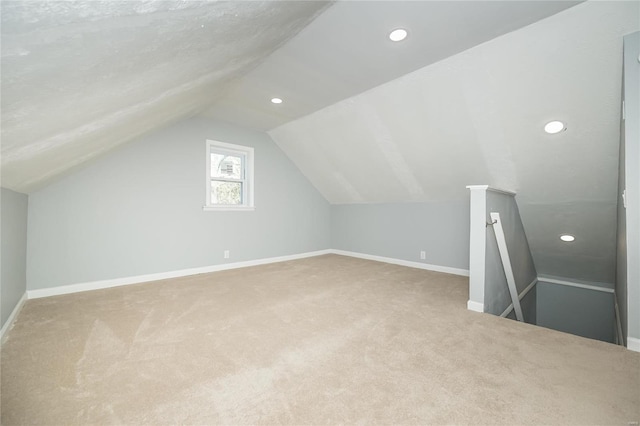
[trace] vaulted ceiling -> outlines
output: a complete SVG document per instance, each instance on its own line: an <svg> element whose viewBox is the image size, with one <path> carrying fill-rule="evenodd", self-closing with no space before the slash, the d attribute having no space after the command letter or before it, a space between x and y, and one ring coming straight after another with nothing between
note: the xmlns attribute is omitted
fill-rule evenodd
<svg viewBox="0 0 640 426"><path fill-rule="evenodd" d="M114 0L76 1L3 0L1 4L2 106L2 185L25 193L38 189L58 176L120 145L158 128L204 111L207 115L265 131L505 33L521 27L576 4L568 1L476 2L418 2L390 1L384 2L268 1ZM387 38L389 27L411 25L411 43L393 46ZM276 110L268 101L276 93L287 100Z"/></svg>
<svg viewBox="0 0 640 426"><path fill-rule="evenodd" d="M638 30L638 2L500 1L351 2L207 1L1 1L2 106L2 186L28 193L119 145L178 120L200 114L266 131L331 203L412 202L465 196L465 184L486 184L516 191L538 271L545 274L599 281L613 281L617 159L619 133L622 35ZM542 125L553 118L566 121L567 131L552 136L542 133ZM408 28L409 37L398 44L387 39L388 32L396 27ZM571 249L556 242L561 231L580 235ZM285 100L278 106L268 102L274 95Z"/></svg>
<svg viewBox="0 0 640 426"><path fill-rule="evenodd" d="M26 193L41 187L59 175L119 145L158 128L200 112L222 97L231 82L258 65L270 54L296 34L330 4L325 2L179 1L151 0L119 1L19 1L3 0L1 4L2 116L2 186Z"/></svg>
<svg viewBox="0 0 640 426"><path fill-rule="evenodd" d="M586 2L511 33L502 36L269 131L272 137L331 203L416 202L466 196L465 184L486 184L515 192L538 273L611 284L615 278L615 244L619 133L621 110L622 36L639 29L639 2ZM568 130L551 136L542 130L550 120L563 120ZM568 245L557 238L565 232L576 236L576 241Z"/></svg>

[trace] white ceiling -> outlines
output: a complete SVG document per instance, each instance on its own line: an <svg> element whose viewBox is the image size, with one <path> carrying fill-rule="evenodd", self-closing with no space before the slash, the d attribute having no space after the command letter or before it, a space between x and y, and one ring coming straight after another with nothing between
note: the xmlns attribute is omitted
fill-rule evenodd
<svg viewBox="0 0 640 426"><path fill-rule="evenodd" d="M579 3L575 1L343 1L335 4L319 16L295 37L268 57L257 67L232 85L226 96L216 102L204 115L263 130L268 130L458 53L496 37L525 26ZM397 27L409 28L409 38L401 43L395 43L388 39L389 31ZM275 96L285 99L285 103L275 106L268 101Z"/></svg>
<svg viewBox="0 0 640 426"><path fill-rule="evenodd" d="M41 187L60 174L117 146L143 134L201 111L223 95L229 82L249 71L301 29L329 4L322 2L225 2L144 0L128 1L13 1L3 0L1 4L2 186L26 193Z"/></svg>
<svg viewBox="0 0 640 426"><path fill-rule="evenodd" d="M639 30L639 2L587 2L473 48L269 131L270 135L332 204L431 201L466 196L466 184L486 184L515 192L539 274L610 283L614 281L617 184L621 86L622 35ZM556 118L564 121L569 129L554 136L542 131L545 123ZM573 233L577 239L569 245L558 239L561 233Z"/></svg>
<svg viewBox="0 0 640 426"><path fill-rule="evenodd" d="M119 145L160 127L207 110L207 115L258 129L269 129L356 94L492 38L572 6L575 2L506 1L438 2L342 2L338 3L299 1L199 1L135 0L71 1L3 0L1 4L2 105L2 186L23 192L35 191L61 175ZM407 43L394 45L385 37L392 26L411 25L411 35ZM275 93L286 100L277 110L268 101Z"/></svg>
<svg viewBox="0 0 640 426"><path fill-rule="evenodd" d="M463 196L465 184L487 184L516 191L539 273L598 281L612 281L613 268L622 35L638 29L638 2L604 2L522 1L326 2L232 1L1 1L2 186L26 193L37 190L61 175L123 143L168 124L199 113L258 129L265 129L331 203L408 202ZM560 135L548 136L539 131L546 120L563 118L570 128ZM409 38L395 45L386 38L389 30L398 26L409 28ZM558 244L556 236L563 232L572 232L579 237L571 246ZM274 95L286 100L279 106L268 102Z"/></svg>

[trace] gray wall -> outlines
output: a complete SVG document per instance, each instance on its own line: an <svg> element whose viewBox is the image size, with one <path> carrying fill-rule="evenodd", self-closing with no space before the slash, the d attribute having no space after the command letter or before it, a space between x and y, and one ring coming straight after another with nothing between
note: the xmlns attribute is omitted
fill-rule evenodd
<svg viewBox="0 0 640 426"><path fill-rule="evenodd" d="M638 60L640 53L640 31L624 37L624 86L623 95L625 103L626 117L622 128L619 191L626 188L627 198L627 208L623 208L619 197L618 210L618 241L616 289L624 333L629 337L640 340L640 178L640 64Z"/></svg>
<svg viewBox="0 0 640 426"><path fill-rule="evenodd" d="M627 250L626 233L627 229L626 224L626 211L624 206L622 194L626 186L625 181L625 141L624 122L621 118L621 137L619 153L618 199L617 204L617 231L616 240L617 244L616 257L616 270L615 289L621 324L623 344L626 344L628 312L627 305Z"/></svg>
<svg viewBox="0 0 640 426"><path fill-rule="evenodd" d="M537 325L589 338L610 342L614 342L614 327L613 294L604 292L549 283L540 280L537 285Z"/></svg>
<svg viewBox="0 0 640 426"><path fill-rule="evenodd" d="M169 127L120 148L82 170L30 195L27 279L28 289L39 289L63 285L155 273L327 249L330 244L330 206L266 134L202 118L194 118ZM223 212L204 212L202 208L205 202L205 139L213 139L255 148L255 211ZM230 250L230 259L223 259L223 250Z"/></svg>
<svg viewBox="0 0 640 426"><path fill-rule="evenodd" d="M469 202L468 197L446 201L437 201L425 203L399 203L331 205L331 238L332 248L423 263L462 269L469 269ZM420 260L420 254L422 250L426 251L426 260Z"/></svg>
<svg viewBox="0 0 640 426"><path fill-rule="evenodd" d="M0 308L1 326L4 326L6 321L26 291L26 263L27 229L28 196L2 187L0 199L0 216L1 226L0 233L1 247L0 259L1 257Z"/></svg>
<svg viewBox="0 0 640 426"><path fill-rule="evenodd" d="M519 295L537 276L536 271L516 201L513 196L488 190L486 196L487 222L491 222L490 212L499 212L517 288ZM485 269L485 312L500 315L512 302L509 292L505 274L500 255L493 226L487 226ZM522 299L521 304L526 322L535 323L536 300L535 293Z"/></svg>

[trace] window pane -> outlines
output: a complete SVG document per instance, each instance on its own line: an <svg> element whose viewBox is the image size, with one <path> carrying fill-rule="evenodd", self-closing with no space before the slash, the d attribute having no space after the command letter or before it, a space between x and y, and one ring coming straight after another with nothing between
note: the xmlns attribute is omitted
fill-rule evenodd
<svg viewBox="0 0 640 426"><path fill-rule="evenodd" d="M211 181L211 204L228 205L238 205L242 204L242 183L237 182Z"/></svg>
<svg viewBox="0 0 640 426"><path fill-rule="evenodd" d="M216 178L238 179L242 179L242 156L227 155L219 153L211 153L211 177Z"/></svg>

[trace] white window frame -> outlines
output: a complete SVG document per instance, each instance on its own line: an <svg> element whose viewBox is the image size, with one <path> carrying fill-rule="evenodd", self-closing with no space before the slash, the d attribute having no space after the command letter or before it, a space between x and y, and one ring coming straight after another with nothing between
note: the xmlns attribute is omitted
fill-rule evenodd
<svg viewBox="0 0 640 426"><path fill-rule="evenodd" d="M206 203L202 210L206 211L251 211L255 209L254 202L254 148L212 140L206 140L206 172L205 197ZM242 182L242 204L232 205L213 204L211 200L211 182L216 181L225 180L211 177L211 152L228 154L239 156L244 158L243 165L244 168L243 173L244 179L238 180L234 179L232 180Z"/></svg>

